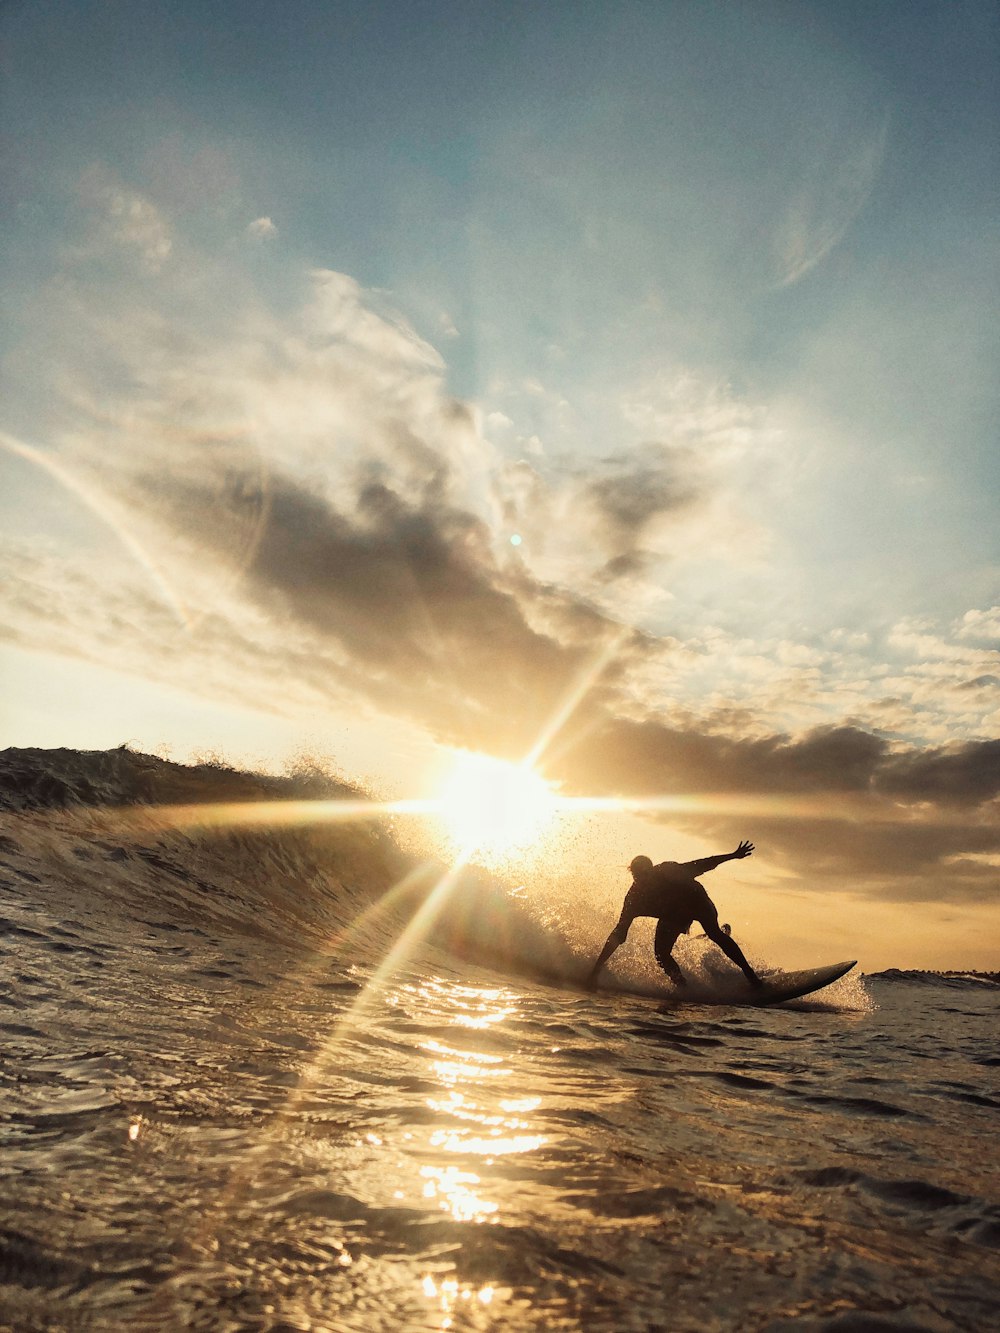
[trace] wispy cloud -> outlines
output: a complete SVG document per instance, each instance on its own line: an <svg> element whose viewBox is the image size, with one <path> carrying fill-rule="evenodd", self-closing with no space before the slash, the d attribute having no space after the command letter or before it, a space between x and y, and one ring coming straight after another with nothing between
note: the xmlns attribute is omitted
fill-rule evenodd
<svg viewBox="0 0 1000 1333"><path fill-rule="evenodd" d="M885 113L871 126L859 124L837 126L835 116L828 120L809 149L810 156L803 166L800 181L794 188L776 224L774 236L774 261L777 286L791 286L822 261L840 241L866 204L879 176L888 141L889 121Z"/></svg>
<svg viewBox="0 0 1000 1333"><path fill-rule="evenodd" d="M101 164L95 164L82 174L79 195L92 214L91 246L96 248L107 244L136 256L146 270L157 273L170 258L173 248L173 238L171 228L161 212L149 197L124 183L108 168Z"/></svg>

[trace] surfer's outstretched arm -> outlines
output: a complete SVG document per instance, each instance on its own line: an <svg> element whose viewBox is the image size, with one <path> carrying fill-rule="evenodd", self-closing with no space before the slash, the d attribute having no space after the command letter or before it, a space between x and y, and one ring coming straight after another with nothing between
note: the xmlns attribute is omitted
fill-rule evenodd
<svg viewBox="0 0 1000 1333"><path fill-rule="evenodd" d="M754 850L754 845L748 841L742 841L734 851L729 853L703 858L683 864L683 870L690 872L692 878L696 878L700 875L712 870L725 862L736 859L743 859L751 855Z"/></svg>
<svg viewBox="0 0 1000 1333"><path fill-rule="evenodd" d="M597 977L602 967L617 949L626 939L633 918L623 910L620 920L608 937L584 984L589 988L595 988Z"/></svg>

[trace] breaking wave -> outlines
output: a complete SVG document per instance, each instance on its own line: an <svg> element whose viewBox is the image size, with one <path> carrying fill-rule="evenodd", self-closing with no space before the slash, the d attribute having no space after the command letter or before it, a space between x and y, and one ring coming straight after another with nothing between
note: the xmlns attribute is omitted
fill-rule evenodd
<svg viewBox="0 0 1000 1333"><path fill-rule="evenodd" d="M340 954L347 947L375 957L383 952L422 906L429 944L456 955L554 981L580 977L585 963L552 926L539 920L515 891L473 865L457 870L402 850L391 815L370 814L345 820L338 817L352 803L371 804L361 789L308 765L281 777L238 771L215 761L186 766L121 747L107 751L9 749L0 753L0 808L14 817L0 843L0 874L45 883L45 899L87 898L157 925L202 926L271 940L291 948Z"/></svg>

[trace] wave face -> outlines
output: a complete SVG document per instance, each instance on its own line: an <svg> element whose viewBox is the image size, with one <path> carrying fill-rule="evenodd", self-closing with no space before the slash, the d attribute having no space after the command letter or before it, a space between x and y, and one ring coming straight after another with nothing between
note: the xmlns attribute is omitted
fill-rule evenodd
<svg viewBox="0 0 1000 1333"><path fill-rule="evenodd" d="M188 767L120 749L107 752L7 751L0 755L0 806L19 815L6 840L8 870L45 881L49 899L62 897L124 911L135 920L150 916L177 926L205 926L304 947L320 947L407 869L384 824L353 825L328 831L319 827L246 826L233 819L232 808L274 805L297 800L347 800L359 794L345 784L311 774L282 779L241 773L213 764ZM213 810L232 810L213 819Z"/></svg>
<svg viewBox="0 0 1000 1333"><path fill-rule="evenodd" d="M878 983L879 1007L854 1003L861 983L845 978L823 998L772 1011L706 1007L679 999L652 976L632 994L589 995L561 984L583 961L557 921L476 871L455 882L399 849L388 821L337 822L361 792L315 772L271 779L208 765L189 768L126 752L5 751L0 764L0 1328L202 1330L589 1329L633 1328L803 1330L996 1327L1000 1176L989 1152L998 1117L995 992Z"/></svg>
<svg viewBox="0 0 1000 1333"><path fill-rule="evenodd" d="M127 908L133 918L148 912L177 926L208 926L304 949L340 951L349 932L361 952L384 950L435 892L440 901L425 908L424 923L439 945L454 954L560 980L582 972L583 964L559 935L543 926L517 898L475 866L448 877L445 867L403 853L394 837L391 818L367 816L342 822L337 815L355 802L368 803L364 791L310 768L285 777L240 772L215 762L189 767L121 748L102 752L8 750L0 753L0 809L21 815L17 841L8 836L6 850L21 859L13 873L44 878L50 891Z"/></svg>

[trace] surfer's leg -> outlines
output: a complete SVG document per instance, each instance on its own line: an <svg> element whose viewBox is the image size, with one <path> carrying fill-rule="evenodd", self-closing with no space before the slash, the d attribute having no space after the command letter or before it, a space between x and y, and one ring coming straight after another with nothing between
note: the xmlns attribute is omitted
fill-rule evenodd
<svg viewBox="0 0 1000 1333"><path fill-rule="evenodd" d="M664 918L658 920L654 937L654 954L659 965L673 983L678 986L686 985L686 979L672 956L672 949L680 932L676 923Z"/></svg>
<svg viewBox="0 0 1000 1333"><path fill-rule="evenodd" d="M705 910L699 920L707 937L721 949L738 966L753 985L761 985L761 981L736 942L720 927L717 911L713 904L709 904L711 911Z"/></svg>

